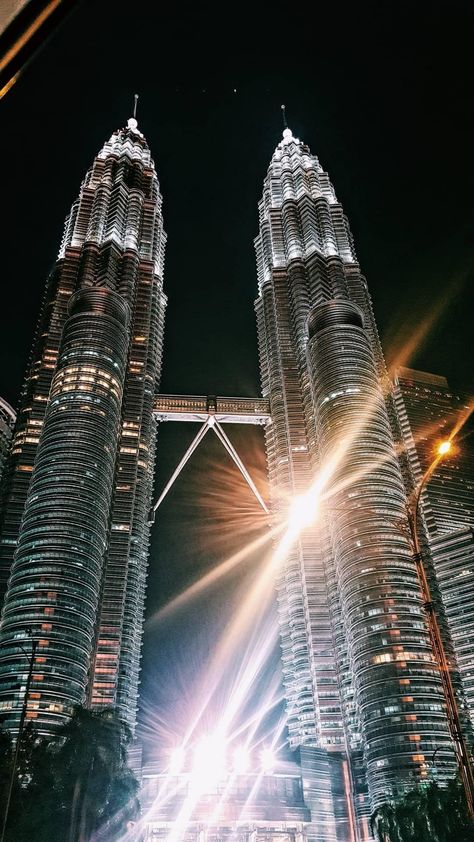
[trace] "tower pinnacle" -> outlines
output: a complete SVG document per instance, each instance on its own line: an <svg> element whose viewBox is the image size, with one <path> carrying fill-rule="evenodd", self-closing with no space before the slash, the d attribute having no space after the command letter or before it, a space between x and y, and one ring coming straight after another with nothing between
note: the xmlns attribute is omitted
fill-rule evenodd
<svg viewBox="0 0 474 842"><path fill-rule="evenodd" d="M139 95L134 93L134 97L133 116L127 120L127 127L133 130L137 130L138 125L136 117L137 111L137 106Z"/></svg>
<svg viewBox="0 0 474 842"><path fill-rule="evenodd" d="M291 129L289 129L286 116L286 107L283 103L281 106L284 129L283 132L283 137L285 142L289 142L293 137Z"/></svg>

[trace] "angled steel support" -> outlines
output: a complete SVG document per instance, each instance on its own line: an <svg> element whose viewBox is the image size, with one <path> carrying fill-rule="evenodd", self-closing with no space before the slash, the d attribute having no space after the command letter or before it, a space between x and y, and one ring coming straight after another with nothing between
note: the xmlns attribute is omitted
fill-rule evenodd
<svg viewBox="0 0 474 842"><path fill-rule="evenodd" d="M209 419L208 419L199 430L196 436L188 448L159 497L150 513L150 517L148 522L150 526L154 523L156 511L171 488L175 481L193 453L200 443L210 428Z"/></svg>
<svg viewBox="0 0 474 842"><path fill-rule="evenodd" d="M214 415L210 414L200 429L196 436L188 448L150 512L149 525L153 525L155 518L155 513L191 456L207 433L209 429L213 429L218 438L224 446L246 481L249 487L266 514L270 514L268 508L246 468L222 427L217 420Z"/></svg>
<svg viewBox="0 0 474 842"><path fill-rule="evenodd" d="M254 483L243 463L222 427L216 419L213 428L215 433L223 444L244 478L266 514L269 514L269 510Z"/></svg>

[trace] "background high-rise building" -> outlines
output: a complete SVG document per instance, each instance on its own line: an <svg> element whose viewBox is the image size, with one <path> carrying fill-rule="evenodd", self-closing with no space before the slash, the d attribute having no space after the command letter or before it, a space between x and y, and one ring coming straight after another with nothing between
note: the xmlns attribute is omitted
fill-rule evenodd
<svg viewBox="0 0 474 842"><path fill-rule="evenodd" d="M471 721L474 725L474 608L472 596L474 592L474 448L472 444L472 399L452 391L445 377L401 367L394 375L394 401L412 483L417 483L433 459L433 442L459 432L456 437L453 455L441 461L422 493L421 512L428 553L431 557L454 648Z"/></svg>
<svg viewBox="0 0 474 842"><path fill-rule="evenodd" d="M2 479L10 447L11 440L16 417L16 413L6 400L0 398L0 501L1 499Z"/></svg>
<svg viewBox="0 0 474 842"><path fill-rule="evenodd" d="M290 745L302 747L303 776L313 781L312 818L322 828L324 840L350 838L345 804L328 798L333 781L344 775L346 757L352 758L353 777L358 779L363 749L372 810L397 788L410 786L427 775L428 760L436 748L442 757L446 775L454 769L439 672L431 650L409 538L399 524L406 523L406 495L385 400L388 384L367 285L357 262L350 229L328 176L307 146L286 129L272 157L259 206L260 231L256 241L259 293L256 305L263 393L270 401L272 424L265 429L270 484L275 512L282 512L294 496L306 491L321 476L324 506L316 526L305 531L281 571L277 585ZM357 808L362 815L367 809L361 790Z"/></svg>
<svg viewBox="0 0 474 842"><path fill-rule="evenodd" d="M433 460L433 447L436 442L460 431L453 453L439 463L428 484L423 490L421 503L426 527L430 536L437 536L451 532L459 528L474 527L474 451L468 433L473 430L469 420L472 410L472 400L465 395L457 394L451 389L445 377L402 367L396 371L394 378L394 398L400 427L414 482L418 481Z"/></svg>
<svg viewBox="0 0 474 842"><path fill-rule="evenodd" d="M18 724L32 636L38 641L27 712L42 732L49 733L69 714L73 703L116 704L124 720L135 726L149 531L147 523L152 491L156 429L151 409L160 374L165 303L163 276L165 239L157 174L146 142L133 117L125 128L115 132L96 157L67 219L58 259L49 278L20 405L8 471L0 550L1 588L5 594L0 633L0 704L6 724L14 731Z"/></svg>

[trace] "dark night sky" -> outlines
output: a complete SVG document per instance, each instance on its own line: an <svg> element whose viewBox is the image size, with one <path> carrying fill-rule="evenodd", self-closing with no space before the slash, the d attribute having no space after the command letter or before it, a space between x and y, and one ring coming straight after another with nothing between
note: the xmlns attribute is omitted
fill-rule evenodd
<svg viewBox="0 0 474 842"><path fill-rule="evenodd" d="M295 134L306 141L328 171L351 223L358 255L372 292L377 320L389 362L430 313L438 314L424 342L406 362L447 376L454 385L474 391L471 344L473 299L472 268L472 16L469 2L256 3L252 4L123 3L110 0L84 0L43 48L2 103L2 303L0 317L0 394L16 405L47 273L55 260L65 216L88 166L105 139L129 117L134 91L140 92L139 125L151 146L162 188L168 244L164 285L169 298L162 391L223 394L258 394L258 376L253 304L256 291L253 239L257 231L257 203L271 154L281 135L281 102L286 103L289 123ZM217 448L209 442L162 508L155 532L150 567L148 617L166 600L244 541L252 502ZM252 559L223 585L161 623L148 622L143 677L144 719L163 719L178 697L189 708L203 654L211 649L233 606L244 596L259 560ZM157 488L163 485L195 429L172 424L162 431L158 456ZM231 432L264 488L264 463L258 430ZM222 476L218 469L220 458L227 468ZM230 510L231 529L223 528Z"/></svg>

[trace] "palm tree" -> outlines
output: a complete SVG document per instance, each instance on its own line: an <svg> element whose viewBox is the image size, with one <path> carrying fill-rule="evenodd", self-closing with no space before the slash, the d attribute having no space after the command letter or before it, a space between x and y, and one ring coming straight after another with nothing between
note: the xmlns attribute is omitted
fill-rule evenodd
<svg viewBox="0 0 474 842"><path fill-rule="evenodd" d="M12 744L11 738L7 732L0 728L0 816L3 817L7 798L7 795L11 772L11 766L13 757Z"/></svg>
<svg viewBox="0 0 474 842"><path fill-rule="evenodd" d="M400 835L395 816L395 806L393 802L386 802L373 813L370 820L370 825L371 831L375 838L380 842L403 842L402 838Z"/></svg>
<svg viewBox="0 0 474 842"><path fill-rule="evenodd" d="M132 735L111 708L95 712L77 706L69 720L59 731L56 738L49 740L39 737L29 725L25 730L17 772L17 778L12 805L12 818L6 839L11 842L83 842L116 842L121 838L127 823L137 817L139 810L137 795L138 782L126 764L127 749ZM3 741L0 731L0 798L3 771L8 770L11 748L7 738Z"/></svg>
<svg viewBox="0 0 474 842"><path fill-rule="evenodd" d="M379 842L467 842L474 839L474 826L469 816L462 787L458 778L453 778L444 789L434 782L416 787L399 798L381 805L372 815L370 823L372 833Z"/></svg>
<svg viewBox="0 0 474 842"><path fill-rule="evenodd" d="M61 780L61 800L64 814L68 822L68 832L64 838L71 842L87 842L103 823L111 821L113 812L121 810L125 806L122 800L133 801L131 811L136 813L136 781L126 766L127 748L131 740L131 733L118 718L114 710L110 708L94 711L76 707L71 718L63 727L58 735L53 752Z"/></svg>

